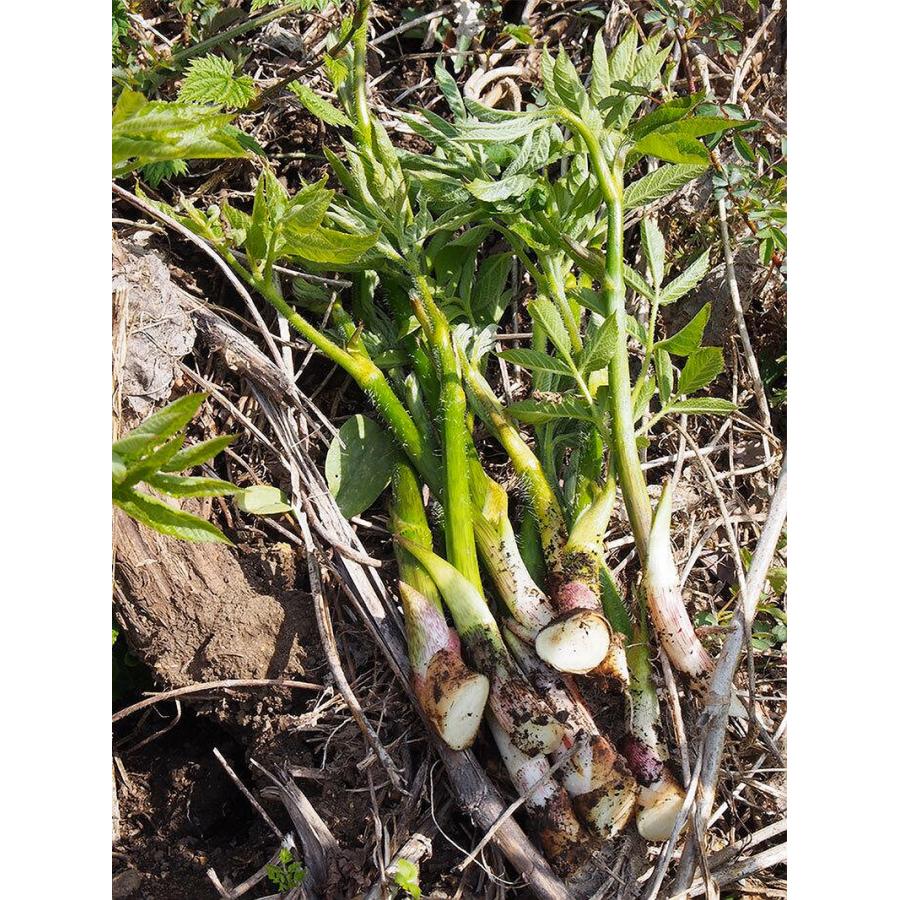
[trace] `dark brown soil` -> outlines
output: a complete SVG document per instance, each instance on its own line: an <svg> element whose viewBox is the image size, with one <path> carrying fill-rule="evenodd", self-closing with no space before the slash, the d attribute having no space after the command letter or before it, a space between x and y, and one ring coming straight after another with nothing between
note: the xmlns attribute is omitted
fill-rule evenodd
<svg viewBox="0 0 900 900"><path fill-rule="evenodd" d="M144 748L123 756L129 787L120 782L119 799L123 814L122 839L114 848L114 887L113 896L173 900L216 898L218 894L204 872L209 865L221 873L251 874L271 851L273 839L211 753L216 746L242 776L246 774L241 747L227 731L209 720L187 710L182 724ZM128 893L126 885L134 885L136 889ZM124 875L128 869L139 874Z"/></svg>

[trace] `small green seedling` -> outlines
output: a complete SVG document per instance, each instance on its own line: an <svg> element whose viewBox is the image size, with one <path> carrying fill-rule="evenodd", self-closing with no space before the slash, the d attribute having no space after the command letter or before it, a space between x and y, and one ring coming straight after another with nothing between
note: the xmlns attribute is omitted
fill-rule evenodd
<svg viewBox="0 0 900 900"><path fill-rule="evenodd" d="M279 892L286 892L300 885L306 876L306 871L299 862L295 860L290 849L283 847L279 853L278 865L269 864L265 867L266 875Z"/></svg>
<svg viewBox="0 0 900 900"><path fill-rule="evenodd" d="M175 474L209 461L234 440L234 436L222 436L188 447L184 447L186 427L196 414L206 397L204 392L181 397L156 413L112 445L112 502L134 519L165 535L188 541L232 543L216 526L205 520L170 505L147 493L137 490L138 484L143 483L164 494L178 498L226 496L236 493L237 488L229 482L215 478L186 476Z"/></svg>
<svg viewBox="0 0 900 900"><path fill-rule="evenodd" d="M416 864L404 858L401 858L396 861L395 867L394 880L398 887L404 891L415 900L420 900L422 893L419 881L419 869Z"/></svg>

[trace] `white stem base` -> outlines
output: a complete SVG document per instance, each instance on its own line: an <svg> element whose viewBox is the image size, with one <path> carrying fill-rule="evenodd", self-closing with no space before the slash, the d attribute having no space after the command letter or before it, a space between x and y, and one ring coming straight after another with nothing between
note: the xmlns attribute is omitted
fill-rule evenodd
<svg viewBox="0 0 900 900"><path fill-rule="evenodd" d="M601 665L606 657L610 646L611 635L608 623L599 611L584 609L576 609L560 616L540 631L535 640L535 649L539 657L559 671L577 674L587 674Z"/></svg>
<svg viewBox="0 0 900 900"><path fill-rule="evenodd" d="M638 800L639 808L636 819L639 834L646 840L652 842L662 842L670 837L678 814L682 807L685 799L685 792L671 774L667 768L663 768L661 777L654 783L646 787L641 787Z"/></svg>

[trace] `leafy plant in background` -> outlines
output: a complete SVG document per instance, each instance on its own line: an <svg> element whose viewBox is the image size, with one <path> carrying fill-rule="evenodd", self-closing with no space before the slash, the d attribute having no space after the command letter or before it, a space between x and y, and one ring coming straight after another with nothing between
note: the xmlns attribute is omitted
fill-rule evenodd
<svg viewBox="0 0 900 900"><path fill-rule="evenodd" d="M263 152L255 140L232 125L233 115L221 112L217 108L182 102L150 101L140 93L127 89L121 94L112 114L112 169L114 177L120 177L151 163L181 161L189 159L215 159L244 157Z"/></svg>
<svg viewBox="0 0 900 900"><path fill-rule="evenodd" d="M751 640L754 649L764 651L783 645L787 640L787 631L788 617L782 606L787 589L787 567L779 565L772 565L767 574L767 578L752 627ZM732 621L734 611L733 607L720 609L716 615L710 611L700 611L694 618L695 625L699 627L728 627ZM741 548L741 558L745 569L749 568L753 557L748 549ZM778 542L778 551L785 555L787 548L787 536L783 533ZM733 590L734 602L737 598L737 592Z"/></svg>
<svg viewBox="0 0 900 900"><path fill-rule="evenodd" d="M112 0L112 48L114 61L123 50L123 43L127 40L130 28L129 11L126 0Z"/></svg>
<svg viewBox="0 0 900 900"><path fill-rule="evenodd" d="M191 60L179 90L179 100L188 103L195 103L233 109L241 109L253 101L258 93L253 80L249 75L237 75L235 71L235 62L224 57L210 54Z"/></svg>
<svg viewBox="0 0 900 900"><path fill-rule="evenodd" d="M143 483L159 492L176 498L229 496L239 490L231 483L217 478L184 476L175 474L210 461L235 439L231 435L217 437L185 448L185 429L206 398L207 394L199 393L182 397L160 410L112 445L112 502L137 521L165 535L189 541L231 543L227 537L212 523L172 506L137 488Z"/></svg>
<svg viewBox="0 0 900 900"><path fill-rule="evenodd" d="M644 14L644 23L649 26L661 23L670 34L681 32L684 41L701 40L713 42L719 54L729 53L735 55L741 52L740 36L744 29L744 24L741 18L726 11L724 0L652 0L653 9ZM759 7L759 0L747 0L746 6L755 13Z"/></svg>
<svg viewBox="0 0 900 900"><path fill-rule="evenodd" d="M266 876L280 893L289 891L301 884L306 876L306 871L298 861L294 859L292 851L286 847L281 847L277 864L267 864L265 868Z"/></svg>
<svg viewBox="0 0 900 900"><path fill-rule="evenodd" d="M254 0L249 10L235 4L226 4L221 0L176 0L171 5L184 18L181 33L171 44L158 51L152 32L138 22L128 22L128 0L113 0L113 79L116 86L151 94L168 81L179 76L190 60L214 50L222 50L228 59L236 59L240 54L234 39L290 13L326 10L332 0L273 0L267 3Z"/></svg>
<svg viewBox="0 0 900 900"><path fill-rule="evenodd" d="M216 31L218 27L226 26L234 21L242 14L242 10L236 10L232 14L219 18L226 4L221 0L175 0L174 4L179 13L184 17L184 24L183 35L193 39L209 36Z"/></svg>
<svg viewBox="0 0 900 900"><path fill-rule="evenodd" d="M737 158L726 163L713 177L714 198L726 197L744 219L750 231L750 240L755 240L758 246L759 263L763 266L782 265L787 248L786 224L787 220L787 141L783 138L776 151L762 142L753 143L736 133L733 137Z"/></svg>
<svg viewBox="0 0 900 900"><path fill-rule="evenodd" d="M776 352L768 352L760 355L760 370L771 408L779 409L785 406L787 402L787 356L786 352L780 355Z"/></svg>
<svg viewBox="0 0 900 900"><path fill-rule="evenodd" d="M747 131L732 134L736 156L732 159L724 160L712 177L714 199L726 198L745 222L758 245L760 264L768 267L772 261L781 266L786 248L786 190L787 160L786 141L782 140L776 149L760 141L755 142ZM725 11L723 0L688 0L684 2L653 0L654 9L645 14L644 21L648 25L662 24L667 33L678 36L684 49L690 41L705 41L714 43L718 52L737 55L741 49L739 37L744 27L741 18ZM740 105L703 103L697 108L705 114L726 115L740 119L746 117ZM756 14L759 9L759 0L748 0L747 7Z"/></svg>

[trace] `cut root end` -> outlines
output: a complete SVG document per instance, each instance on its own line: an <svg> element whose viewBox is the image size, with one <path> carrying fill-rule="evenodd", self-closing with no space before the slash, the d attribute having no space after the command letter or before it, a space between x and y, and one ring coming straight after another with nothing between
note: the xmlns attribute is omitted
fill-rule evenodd
<svg viewBox="0 0 900 900"><path fill-rule="evenodd" d="M638 797L638 785L629 771L625 760L603 736L595 734L581 752L576 754L564 770L564 784L572 796L575 807L581 818L595 834L604 839L611 838L622 830L631 819Z"/></svg>
<svg viewBox="0 0 900 900"><path fill-rule="evenodd" d="M638 798L633 780L630 785L624 783L615 788L606 787L600 796L593 798L589 806L581 797L574 798L574 802L583 819L593 832L603 839L613 838L629 823Z"/></svg>
<svg viewBox="0 0 900 900"><path fill-rule="evenodd" d="M540 658L559 671L577 674L585 674L599 667L606 657L610 646L611 634L608 623L599 611L584 609L576 609L559 617L540 631L535 640L535 649Z"/></svg>
<svg viewBox="0 0 900 900"><path fill-rule="evenodd" d="M664 768L661 777L651 785L641 788L638 800L639 808L636 819L638 832L646 840L652 842L661 842L669 839L685 799L685 792L668 770Z"/></svg>
<svg viewBox="0 0 900 900"><path fill-rule="evenodd" d="M428 717L443 740L454 750L465 750L474 742L489 695L489 682L486 677L470 670L459 656L448 651L439 651L432 659L420 693L420 699Z"/></svg>

